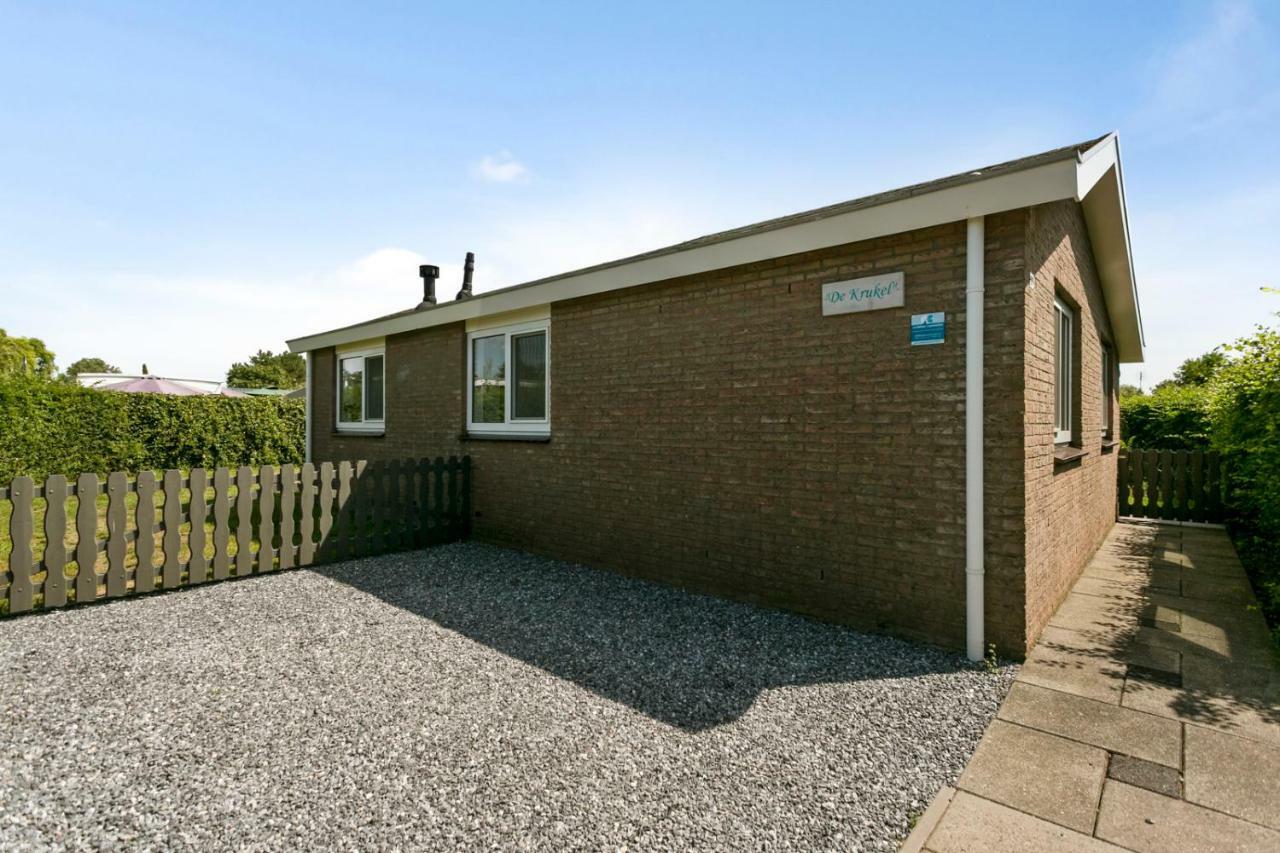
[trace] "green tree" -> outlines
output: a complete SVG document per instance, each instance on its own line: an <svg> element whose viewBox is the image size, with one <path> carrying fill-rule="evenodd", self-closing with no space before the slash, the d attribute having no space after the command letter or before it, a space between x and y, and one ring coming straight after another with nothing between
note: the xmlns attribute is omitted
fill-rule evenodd
<svg viewBox="0 0 1280 853"><path fill-rule="evenodd" d="M1205 386L1227 363L1227 357L1220 347L1198 357L1187 359L1176 371L1172 381L1177 384L1182 385Z"/></svg>
<svg viewBox="0 0 1280 853"><path fill-rule="evenodd" d="M62 378L66 381L74 381L79 374L86 373L111 373L118 374L122 371L117 367L108 363L103 359L95 357L86 357L74 361L63 371Z"/></svg>
<svg viewBox="0 0 1280 853"><path fill-rule="evenodd" d="M1129 397L1140 396L1142 393L1141 389L1137 386L1130 384L1121 384L1119 387L1119 396L1121 400L1123 400Z"/></svg>
<svg viewBox="0 0 1280 853"><path fill-rule="evenodd" d="M0 329L0 376L29 376L47 379L52 378L55 370L54 355L40 339L32 337L13 337L8 335L4 329Z"/></svg>
<svg viewBox="0 0 1280 853"><path fill-rule="evenodd" d="M235 362L227 372L226 381L229 386L240 388L269 388L294 389L302 387L305 383L305 359L299 354L286 351L275 354L268 350L260 350L246 362Z"/></svg>

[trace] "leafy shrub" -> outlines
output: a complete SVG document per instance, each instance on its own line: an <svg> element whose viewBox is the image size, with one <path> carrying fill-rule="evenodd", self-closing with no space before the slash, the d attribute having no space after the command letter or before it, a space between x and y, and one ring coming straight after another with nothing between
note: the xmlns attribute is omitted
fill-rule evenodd
<svg viewBox="0 0 1280 853"><path fill-rule="evenodd" d="M1162 386L1150 394L1125 396L1120 402L1122 440L1128 447L1179 450L1207 449L1210 445L1209 391L1199 386L1183 386L1170 384Z"/></svg>
<svg viewBox="0 0 1280 853"><path fill-rule="evenodd" d="M1280 331L1260 328L1257 333L1225 348L1232 357L1210 383L1209 414L1211 418L1213 445L1229 463L1227 469L1232 530L1270 622L1280 630L1280 557L1276 556L1280 540Z"/></svg>
<svg viewBox="0 0 1280 853"><path fill-rule="evenodd" d="M15 377L0 381L0 483L21 474L41 478L53 473L129 471L202 466L275 464L302 461L304 439L304 404L299 398L231 398L212 395L183 397L103 391L66 384Z"/></svg>

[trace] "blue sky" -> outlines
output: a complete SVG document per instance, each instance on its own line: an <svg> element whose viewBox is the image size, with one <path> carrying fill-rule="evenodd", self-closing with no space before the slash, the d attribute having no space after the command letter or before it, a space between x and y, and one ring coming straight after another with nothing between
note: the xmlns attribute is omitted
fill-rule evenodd
<svg viewBox="0 0 1280 853"><path fill-rule="evenodd" d="M1183 360L1272 319L1280 298L1258 292L1280 282L1280 7L1244 3L896 4L560 4L15 3L0 2L0 328L44 338L64 365L86 354L171 376L220 377L230 362L291 337L410 306L419 298L418 262L441 264L444 292L452 294L466 250L478 252L478 292L735 226L1079 141L1113 129L1121 132L1135 257L1148 341L1148 362L1124 372L1151 385Z"/></svg>

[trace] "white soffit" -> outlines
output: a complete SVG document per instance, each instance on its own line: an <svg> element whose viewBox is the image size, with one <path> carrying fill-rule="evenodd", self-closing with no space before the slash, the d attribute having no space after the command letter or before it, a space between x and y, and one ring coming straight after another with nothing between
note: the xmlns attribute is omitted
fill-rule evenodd
<svg viewBox="0 0 1280 853"><path fill-rule="evenodd" d="M1078 186L1076 198L1081 204L1111 323L1117 357L1123 363L1143 362L1144 336L1133 268L1118 138L1111 133L1081 155L1078 170Z"/></svg>

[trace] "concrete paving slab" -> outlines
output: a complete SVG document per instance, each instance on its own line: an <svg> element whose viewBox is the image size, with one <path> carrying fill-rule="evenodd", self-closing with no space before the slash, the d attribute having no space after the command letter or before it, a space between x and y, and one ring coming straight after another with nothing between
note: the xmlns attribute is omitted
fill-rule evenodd
<svg viewBox="0 0 1280 853"><path fill-rule="evenodd" d="M1187 654L1182 661L1183 688L1225 696L1235 697L1264 706L1268 705L1280 708L1280 669L1270 666L1254 666L1239 664L1228 667L1218 658Z"/></svg>
<svg viewBox="0 0 1280 853"><path fill-rule="evenodd" d="M1049 647L1042 644L1035 648L1019 670L1018 681L1025 683L1045 687L1119 706L1122 697L1126 668L1124 664L1111 660Z"/></svg>
<svg viewBox="0 0 1280 853"><path fill-rule="evenodd" d="M1167 797L1113 780L1108 780L1102 798L1096 833L1098 838L1143 853L1272 853L1280 848L1280 833L1188 802Z"/></svg>
<svg viewBox="0 0 1280 853"><path fill-rule="evenodd" d="M996 719L992 723L957 784L958 788L1086 834L1091 834L1106 766L1106 751Z"/></svg>
<svg viewBox="0 0 1280 853"><path fill-rule="evenodd" d="M1181 726L1175 721L1029 684L1015 682L998 713L998 718L1085 743L1110 751L1143 759L1176 768L1181 766Z"/></svg>
<svg viewBox="0 0 1280 853"><path fill-rule="evenodd" d="M1140 601L1144 599L1143 584L1130 582L1126 579L1095 575L1081 577L1072 589L1072 595L1087 595L1124 601Z"/></svg>
<svg viewBox="0 0 1280 853"><path fill-rule="evenodd" d="M1129 677L1126 684L1121 706L1127 708L1211 728L1259 742L1280 745L1280 707L1237 697L1223 696L1208 692L1139 681Z"/></svg>
<svg viewBox="0 0 1280 853"><path fill-rule="evenodd" d="M1107 775L1107 779L1112 779L1170 797L1179 798L1183 796L1182 776L1177 769L1138 758L1117 754L1111 756Z"/></svg>
<svg viewBox="0 0 1280 853"><path fill-rule="evenodd" d="M1280 831L1280 747L1269 746L1211 729L1188 724L1186 728L1186 796L1188 800Z"/></svg>
<svg viewBox="0 0 1280 853"><path fill-rule="evenodd" d="M944 817L928 839L926 849L932 853L1118 853L1122 848L959 790L955 795Z"/></svg>
<svg viewBox="0 0 1280 853"><path fill-rule="evenodd" d="M1093 850L1102 842L1138 851L1280 850L1280 662L1226 531L1153 523L1118 523L1044 631L959 783L959 790L925 843L925 850ZM1123 681L1117 705L1115 683Z"/></svg>

